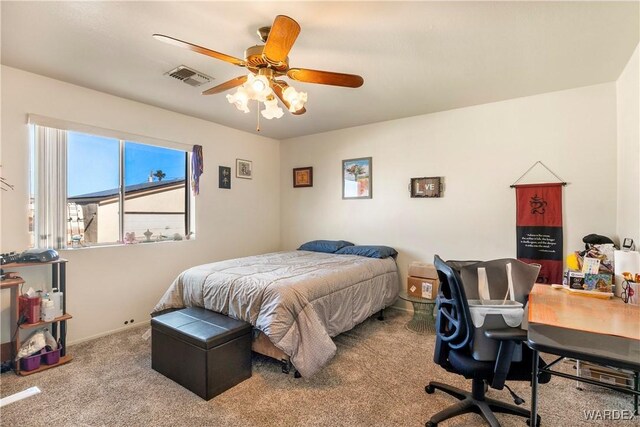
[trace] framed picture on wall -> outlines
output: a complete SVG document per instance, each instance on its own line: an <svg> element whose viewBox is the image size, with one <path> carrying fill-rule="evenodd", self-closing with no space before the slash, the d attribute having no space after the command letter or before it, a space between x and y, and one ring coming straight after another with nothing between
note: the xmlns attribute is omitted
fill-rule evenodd
<svg viewBox="0 0 640 427"><path fill-rule="evenodd" d="M252 161L240 159L236 159L236 177L246 179L252 179Z"/></svg>
<svg viewBox="0 0 640 427"><path fill-rule="evenodd" d="M434 198L441 197L442 183L442 177L421 177L419 178L411 178L410 189L410 193L412 198Z"/></svg>
<svg viewBox="0 0 640 427"><path fill-rule="evenodd" d="M229 167L223 166L219 166L219 188L226 189L230 189L231 187L231 168Z"/></svg>
<svg viewBox="0 0 640 427"><path fill-rule="evenodd" d="M301 168L293 168L293 188L304 187L313 187L313 167L303 167Z"/></svg>
<svg viewBox="0 0 640 427"><path fill-rule="evenodd" d="M368 199L372 198L372 157L367 157L363 158L350 159L342 161L342 199Z"/></svg>

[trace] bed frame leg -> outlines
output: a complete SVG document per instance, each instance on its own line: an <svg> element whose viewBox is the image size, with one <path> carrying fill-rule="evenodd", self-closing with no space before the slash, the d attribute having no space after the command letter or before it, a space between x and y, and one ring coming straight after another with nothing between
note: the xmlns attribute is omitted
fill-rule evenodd
<svg viewBox="0 0 640 427"><path fill-rule="evenodd" d="M282 370L283 373L288 375L293 365L290 360L285 359L281 359L280 362L281 362ZM302 377L299 371L296 369L294 373L294 378L300 378Z"/></svg>
<svg viewBox="0 0 640 427"><path fill-rule="evenodd" d="M287 374L289 374L290 373L291 363L290 361L286 359L282 359L281 361L282 373Z"/></svg>
<svg viewBox="0 0 640 427"><path fill-rule="evenodd" d="M384 320L384 309L381 309L378 314L377 320L382 321Z"/></svg>

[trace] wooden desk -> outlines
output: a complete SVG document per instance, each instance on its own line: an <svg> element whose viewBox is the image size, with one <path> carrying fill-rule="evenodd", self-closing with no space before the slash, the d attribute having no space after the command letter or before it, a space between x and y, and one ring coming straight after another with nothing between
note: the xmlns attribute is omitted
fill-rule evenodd
<svg viewBox="0 0 640 427"><path fill-rule="evenodd" d="M555 289L547 285L535 284L529 298L529 322L549 325L561 328L571 329L600 334L619 336L637 340L640 340L640 305L625 304L619 297L606 300L575 294L571 294L560 289Z"/></svg>
<svg viewBox="0 0 640 427"><path fill-rule="evenodd" d="M638 397L640 393L638 378L640 367L640 307L626 304L618 299L605 300L574 294L545 285L536 284L529 297L529 308L528 345L534 350L533 361L533 373L530 426L537 418L537 394L538 378L541 372L608 388L624 393L633 394L636 416L638 412ZM553 366L565 357L575 358L609 366L635 371L635 391L585 378L552 370ZM561 356L544 367L538 366L538 351Z"/></svg>

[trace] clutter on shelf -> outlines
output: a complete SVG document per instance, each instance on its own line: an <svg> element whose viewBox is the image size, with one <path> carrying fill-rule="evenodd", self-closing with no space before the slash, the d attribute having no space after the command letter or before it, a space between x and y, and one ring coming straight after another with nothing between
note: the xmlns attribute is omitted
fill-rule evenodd
<svg viewBox="0 0 640 427"><path fill-rule="evenodd" d="M565 272L563 285L571 289L587 291L602 292L613 295L614 275L614 252L616 249L614 242L609 238L605 236L594 234L589 234L582 239L585 244L585 249L581 251L576 251L567 257L567 266L568 270Z"/></svg>

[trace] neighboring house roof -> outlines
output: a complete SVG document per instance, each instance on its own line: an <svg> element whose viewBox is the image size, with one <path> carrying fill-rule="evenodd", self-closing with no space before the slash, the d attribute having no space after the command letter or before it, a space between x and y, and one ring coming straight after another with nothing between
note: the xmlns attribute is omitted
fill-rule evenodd
<svg viewBox="0 0 640 427"><path fill-rule="evenodd" d="M135 195L137 197L147 194L172 190L184 186L185 182L185 179L172 179L170 180L157 181L131 185L125 187L125 192L128 198ZM107 201L119 197L119 189L117 188L97 192L68 197L68 201L81 204L88 203L98 203Z"/></svg>

